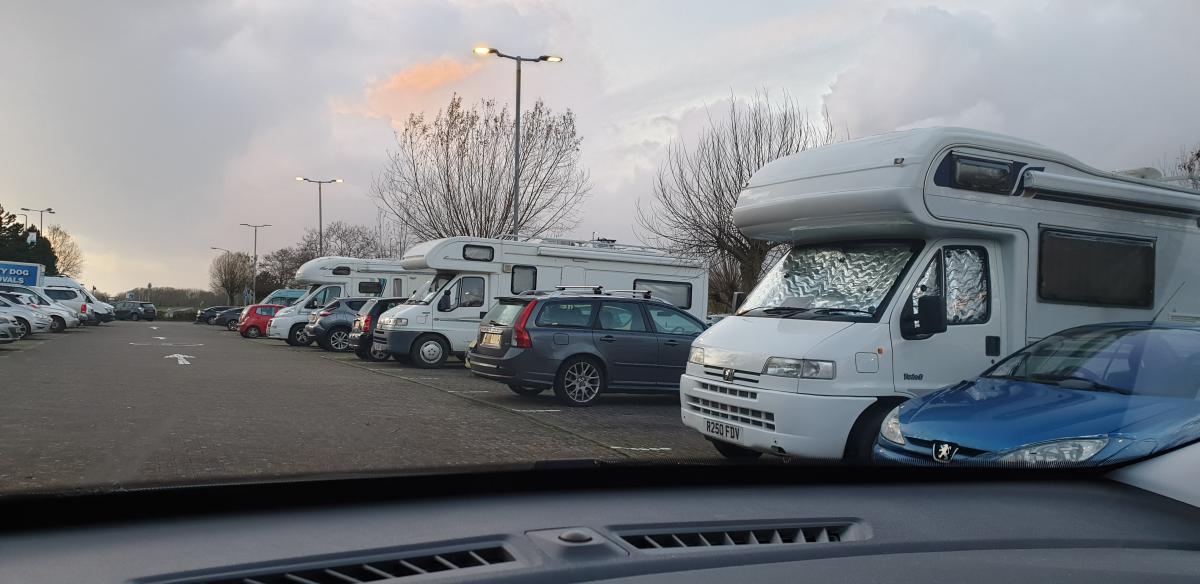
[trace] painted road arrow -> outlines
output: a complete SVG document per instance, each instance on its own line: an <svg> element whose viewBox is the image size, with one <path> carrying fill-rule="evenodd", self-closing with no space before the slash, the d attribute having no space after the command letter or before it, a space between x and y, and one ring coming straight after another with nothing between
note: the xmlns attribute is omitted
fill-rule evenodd
<svg viewBox="0 0 1200 584"><path fill-rule="evenodd" d="M152 338L160 340L166 340L166 337L153 336Z"/></svg>
<svg viewBox="0 0 1200 584"><path fill-rule="evenodd" d="M182 365L188 365L191 363L187 360L190 358L196 358L193 356L180 354L176 353L177 354L168 355L163 358L173 358L177 359L177 364Z"/></svg>

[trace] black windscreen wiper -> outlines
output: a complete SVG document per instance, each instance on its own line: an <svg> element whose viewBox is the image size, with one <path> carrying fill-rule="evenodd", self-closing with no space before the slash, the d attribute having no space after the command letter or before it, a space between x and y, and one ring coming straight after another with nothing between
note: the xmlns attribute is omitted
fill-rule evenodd
<svg viewBox="0 0 1200 584"><path fill-rule="evenodd" d="M1068 389L1075 389L1091 391L1100 391L1128 395L1132 395L1132 390L1104 384L1085 377L1074 375L1059 376L1034 374L1029 379L1033 381L1047 383L1053 383Z"/></svg>
<svg viewBox="0 0 1200 584"><path fill-rule="evenodd" d="M840 307L825 307L821 308L813 309L813 313L822 314L849 313L852 314L861 314L869 316L874 316L874 312L859 309Z"/></svg>

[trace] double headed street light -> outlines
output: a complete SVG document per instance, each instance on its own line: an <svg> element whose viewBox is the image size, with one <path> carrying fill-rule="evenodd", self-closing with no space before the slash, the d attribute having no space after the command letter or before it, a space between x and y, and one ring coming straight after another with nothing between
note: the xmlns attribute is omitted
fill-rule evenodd
<svg viewBox="0 0 1200 584"><path fill-rule="evenodd" d="M505 54L494 48L486 47L477 47L472 50L477 55L485 56L492 55L516 61L516 99L515 112L514 151L514 180L512 197L513 213L513 237L517 237L519 222L519 205L520 147L521 95L521 62L562 62L562 57L551 55L544 55L534 58L524 57Z"/></svg>
<svg viewBox="0 0 1200 584"><path fill-rule="evenodd" d="M259 228L271 227L271 224L262 224L258 225L242 223L241 226L245 226L253 229L254 231L253 263L252 272L252 294L254 297L255 302L257 298L256 278L257 280L257 233Z"/></svg>
<svg viewBox="0 0 1200 584"><path fill-rule="evenodd" d="M35 212L39 213L39 233L44 231L44 214L47 213L51 214L55 214L55 211L51 208L41 209L37 209L21 208L22 211Z"/></svg>
<svg viewBox="0 0 1200 584"><path fill-rule="evenodd" d="M294 180L308 182L318 184L318 244L319 248L318 252L318 256L323 256L323 245L322 188L324 184L339 183L343 182L341 178L325 180L320 180L297 176Z"/></svg>

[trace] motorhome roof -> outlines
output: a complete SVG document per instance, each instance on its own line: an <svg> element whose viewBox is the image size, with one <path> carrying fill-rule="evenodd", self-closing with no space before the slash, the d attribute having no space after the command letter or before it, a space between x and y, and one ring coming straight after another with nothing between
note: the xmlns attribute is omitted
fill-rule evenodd
<svg viewBox="0 0 1200 584"><path fill-rule="evenodd" d="M931 127L891 132L829 145L793 154L774 161L755 172L746 187L753 188L801 179L887 167L927 167L931 158L950 147L976 148L1058 162L1089 174L1136 184L1190 193L1196 192L1176 185L1154 181L1125 173L1109 172L1091 167L1068 155L1031 141L996 133L959 127ZM907 173L890 174L897 186L911 186L914 175ZM919 174L919 180L924 180L923 170Z"/></svg>
<svg viewBox="0 0 1200 584"><path fill-rule="evenodd" d="M552 257L621 261L648 264L699 267L694 261L669 254L666 250L644 246L620 244L607 240L575 240L556 238L531 238L525 239L503 238L484 238L465 236L457 236L423 242L408 249L401 260L402 264L414 270L434 266L440 263L465 261L459 251L453 258L442 251L455 246L472 245L489 246L497 250L491 262L476 260L465 260L482 268L487 263L503 263L505 250L525 249L524 254Z"/></svg>

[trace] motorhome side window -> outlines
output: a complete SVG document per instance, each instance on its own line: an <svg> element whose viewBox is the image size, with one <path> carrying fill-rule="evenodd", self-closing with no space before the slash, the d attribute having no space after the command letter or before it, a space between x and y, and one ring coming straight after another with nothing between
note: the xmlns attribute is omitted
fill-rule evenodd
<svg viewBox="0 0 1200 584"><path fill-rule="evenodd" d="M948 246L936 253L930 261L913 291L911 298L911 312L919 319L917 300L923 296L943 296L945 300L947 325L978 324L988 322L990 315L990 286L987 254L984 248L972 246Z"/></svg>
<svg viewBox="0 0 1200 584"><path fill-rule="evenodd" d="M1038 298L1045 301L1088 304L1092 305L1138 307L1149 308L1153 306L1155 269L1155 241L1045 229L1040 234L1038 269Z"/></svg>
<svg viewBox="0 0 1200 584"><path fill-rule="evenodd" d="M463 246L463 259L473 261L480 261L489 262L494 260L494 249L490 246L472 245L468 244Z"/></svg>
<svg viewBox="0 0 1200 584"><path fill-rule="evenodd" d="M382 293L383 289L383 281L365 281L358 283L358 293L366 295L377 295Z"/></svg>
<svg viewBox="0 0 1200 584"><path fill-rule="evenodd" d="M637 290L647 290L651 292L652 297L659 298L683 309L691 309L692 284L676 282L636 279L633 283L633 288Z"/></svg>
<svg viewBox="0 0 1200 584"><path fill-rule="evenodd" d="M514 266L512 270L511 279L511 285L510 289L513 294L519 294L526 291L536 290L536 283L537 269L533 266Z"/></svg>

